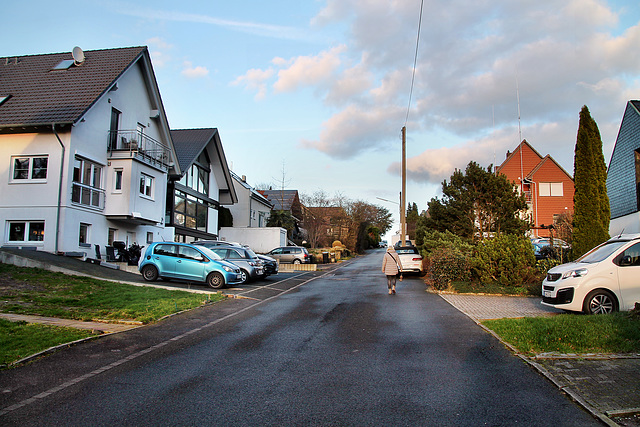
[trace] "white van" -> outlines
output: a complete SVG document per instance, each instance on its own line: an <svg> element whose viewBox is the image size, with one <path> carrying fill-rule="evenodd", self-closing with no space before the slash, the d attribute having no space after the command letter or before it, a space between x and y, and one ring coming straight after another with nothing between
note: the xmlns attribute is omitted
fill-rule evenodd
<svg viewBox="0 0 640 427"><path fill-rule="evenodd" d="M560 265L549 270L542 284L543 304L565 310L583 312L589 314L597 314L608 313L619 310L626 311L633 309L636 302L640 302L640 233L631 235L620 235L609 240L593 249L574 262Z"/></svg>

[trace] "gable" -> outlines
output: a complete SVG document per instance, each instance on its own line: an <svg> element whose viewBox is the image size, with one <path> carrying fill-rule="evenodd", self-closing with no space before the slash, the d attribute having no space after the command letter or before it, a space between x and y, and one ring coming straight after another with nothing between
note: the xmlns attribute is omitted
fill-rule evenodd
<svg viewBox="0 0 640 427"><path fill-rule="evenodd" d="M506 159L501 165L497 167L496 172L506 175L508 179L513 181L518 182L529 174L540 162L544 158L524 139L512 153L508 153Z"/></svg>
<svg viewBox="0 0 640 427"><path fill-rule="evenodd" d="M612 219L627 215L638 211L637 200L636 177L635 150L640 150L640 101L629 101L625 110L609 164L607 175L607 191L610 203Z"/></svg>

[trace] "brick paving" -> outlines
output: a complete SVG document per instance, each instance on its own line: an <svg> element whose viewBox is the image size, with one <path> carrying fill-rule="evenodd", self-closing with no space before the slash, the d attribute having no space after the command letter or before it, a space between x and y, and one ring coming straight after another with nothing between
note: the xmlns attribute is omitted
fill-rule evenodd
<svg viewBox="0 0 640 427"><path fill-rule="evenodd" d="M640 426L640 386L640 355L562 355L552 354L528 358L521 356L580 404L607 425ZM541 298L482 295L463 295L440 293L443 299L478 323L484 320L506 318L551 316L563 313L563 311L541 305Z"/></svg>

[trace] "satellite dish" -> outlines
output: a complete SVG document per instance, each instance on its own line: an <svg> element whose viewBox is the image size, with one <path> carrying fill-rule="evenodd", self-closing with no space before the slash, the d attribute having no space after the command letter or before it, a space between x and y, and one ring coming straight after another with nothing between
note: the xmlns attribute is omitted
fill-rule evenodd
<svg viewBox="0 0 640 427"><path fill-rule="evenodd" d="M77 66L83 63L85 59L85 56L83 51L80 47L76 46L77 47L74 47L72 52L72 56L74 60L74 64Z"/></svg>

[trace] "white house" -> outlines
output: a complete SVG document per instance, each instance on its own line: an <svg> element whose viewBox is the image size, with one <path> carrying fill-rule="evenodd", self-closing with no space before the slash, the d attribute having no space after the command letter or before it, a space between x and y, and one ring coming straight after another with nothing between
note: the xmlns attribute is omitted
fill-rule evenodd
<svg viewBox="0 0 640 427"><path fill-rule="evenodd" d="M182 174L170 174L168 187L166 225L174 230L174 240L187 243L203 239L217 239L219 230L218 213L220 206L232 205L238 201L231 175L222 145L219 133L216 128L202 128L198 129L190 129L170 130Z"/></svg>
<svg viewBox="0 0 640 427"><path fill-rule="evenodd" d="M0 220L3 246L32 248L57 253L85 253L93 257L96 244L102 248L116 240L143 245L154 240L173 240L173 230L164 228L168 174L181 175L164 109L147 47L126 48L86 51L76 48L73 52L0 58L0 166Z"/></svg>
<svg viewBox="0 0 640 427"><path fill-rule="evenodd" d="M233 217L233 227L246 227L250 228L261 227L265 227L273 206L266 197L252 187L247 183L246 176L239 176L231 171L235 190L238 196L238 202L229 208Z"/></svg>

